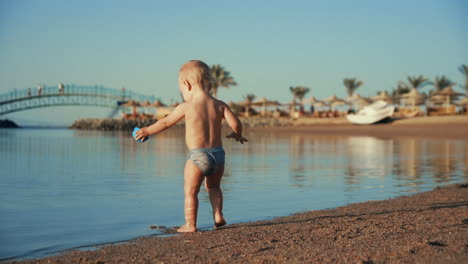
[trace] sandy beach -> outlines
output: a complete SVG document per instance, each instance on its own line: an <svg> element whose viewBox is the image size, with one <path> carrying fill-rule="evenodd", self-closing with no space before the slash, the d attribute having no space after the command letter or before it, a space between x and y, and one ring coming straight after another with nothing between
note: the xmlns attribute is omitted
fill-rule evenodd
<svg viewBox="0 0 468 264"><path fill-rule="evenodd" d="M127 243L103 246L94 251L72 251L53 257L12 263L465 263L468 259L468 184L458 184L438 188L427 192L381 201L370 201L327 210L313 211L270 220L229 225L220 230L212 230L169 237L143 237Z"/></svg>
<svg viewBox="0 0 468 264"><path fill-rule="evenodd" d="M255 122L252 118L242 121L252 125L247 125L248 129L255 131L271 131L276 133L287 132L299 132L313 134L349 136L363 136L386 137L412 137L468 139L468 116L462 116L448 116L422 117L403 119L396 119L385 123L370 125L355 125L351 124L344 118L325 118L321 119L315 118L303 118L295 120L287 119L282 121L269 122L264 120ZM285 124L286 120L290 123ZM272 124L271 126L266 124Z"/></svg>

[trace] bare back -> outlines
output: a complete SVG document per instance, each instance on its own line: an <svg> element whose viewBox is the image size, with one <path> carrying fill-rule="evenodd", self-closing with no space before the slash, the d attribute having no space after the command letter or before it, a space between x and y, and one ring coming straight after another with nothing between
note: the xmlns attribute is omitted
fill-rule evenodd
<svg viewBox="0 0 468 264"><path fill-rule="evenodd" d="M188 103L185 114L186 132L186 143L189 150L200 148L208 148L221 147L222 145L221 133L222 121L226 105L222 102L208 95L205 95Z"/></svg>

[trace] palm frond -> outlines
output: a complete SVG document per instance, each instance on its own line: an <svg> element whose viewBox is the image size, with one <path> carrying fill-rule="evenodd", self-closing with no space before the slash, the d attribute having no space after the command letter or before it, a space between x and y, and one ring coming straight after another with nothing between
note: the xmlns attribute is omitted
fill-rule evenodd
<svg viewBox="0 0 468 264"><path fill-rule="evenodd" d="M453 82L445 76L440 76L442 77L436 77L433 83L433 84L437 91L439 91L449 86L455 85L455 83Z"/></svg>
<svg viewBox="0 0 468 264"><path fill-rule="evenodd" d="M458 68L460 72L468 78L468 66L463 64L464 65L459 66L459 68Z"/></svg>
<svg viewBox="0 0 468 264"><path fill-rule="evenodd" d="M355 91L361 86L365 83L364 82L360 80L358 82L356 78L345 78L343 81L343 83L346 89L348 96L352 96Z"/></svg>
<svg viewBox="0 0 468 264"><path fill-rule="evenodd" d="M303 86L295 86L297 87L289 86L290 90L293 95L294 99L298 98L296 99L302 100L305 96L310 90L310 88Z"/></svg>
<svg viewBox="0 0 468 264"><path fill-rule="evenodd" d="M230 72L225 70L221 65L217 64L213 65L212 64L210 71L212 79L211 88L211 92L216 98L218 88L221 87L228 88L231 86L236 86L237 84L234 80L234 79L230 74Z"/></svg>
<svg viewBox="0 0 468 264"><path fill-rule="evenodd" d="M418 89L424 87L424 86L432 84L428 79L421 75L419 76L414 76L416 77L410 76L409 75L407 79L413 88Z"/></svg>

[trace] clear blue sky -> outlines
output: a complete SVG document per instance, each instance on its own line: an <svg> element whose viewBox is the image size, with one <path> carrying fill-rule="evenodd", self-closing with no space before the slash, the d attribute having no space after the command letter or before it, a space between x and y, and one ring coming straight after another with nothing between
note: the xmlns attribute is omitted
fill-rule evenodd
<svg viewBox="0 0 468 264"><path fill-rule="evenodd" d="M98 84L114 88L124 87L136 91L159 96L165 101L180 100L176 79L179 66L189 59L200 59L210 64L220 64L230 71L239 85L219 92L219 97L224 101L239 100L248 92L282 101L291 101L289 86L304 85L311 88L310 94L322 99L334 93L341 97L346 95L342 80L346 77L355 77L365 82L358 92L363 95L374 95L377 91L393 89L398 80L405 80L408 75L423 75L431 79L442 74L459 84L465 81L456 68L463 64L468 64L468 2L463 0L404 0L263 1L124 1L0 0L0 93L36 86L40 83L54 85L59 83ZM77 111L72 107L63 107L59 113L52 108L13 114L7 118L40 119L44 116L58 120L74 119ZM82 117L97 115L110 111L83 107L78 111Z"/></svg>

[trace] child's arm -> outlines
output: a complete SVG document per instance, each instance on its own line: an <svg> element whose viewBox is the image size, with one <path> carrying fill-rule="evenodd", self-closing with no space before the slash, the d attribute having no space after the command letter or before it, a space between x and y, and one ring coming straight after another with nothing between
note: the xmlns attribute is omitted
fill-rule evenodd
<svg viewBox="0 0 468 264"><path fill-rule="evenodd" d="M234 138L238 143L239 141L242 145L243 144L245 140L246 143L248 140L242 136L242 124L238 118L233 114L229 107L230 106L225 105L224 112L223 114L226 121L233 131L231 134L227 135L227 138Z"/></svg>
<svg viewBox="0 0 468 264"><path fill-rule="evenodd" d="M136 136L135 139L138 140L147 137L147 136L161 132L174 125L182 119L185 115L187 107L187 103L184 103L180 104L167 116L153 124L147 127L144 127L136 132Z"/></svg>

